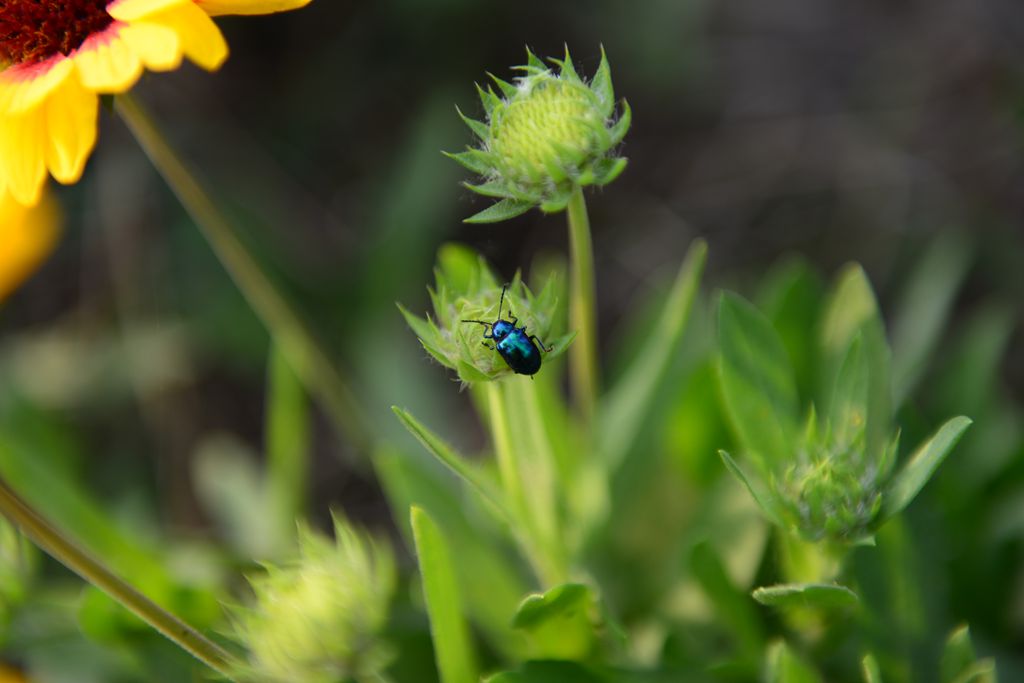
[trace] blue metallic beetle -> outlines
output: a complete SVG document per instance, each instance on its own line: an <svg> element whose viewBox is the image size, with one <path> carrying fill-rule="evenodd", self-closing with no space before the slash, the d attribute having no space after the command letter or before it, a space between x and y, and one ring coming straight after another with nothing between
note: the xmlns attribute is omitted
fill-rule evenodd
<svg viewBox="0 0 1024 683"><path fill-rule="evenodd" d="M485 341L481 342L488 348L497 351L514 373L531 376L537 373L541 366L541 354L538 346L546 352L550 352L552 348L546 347L543 342L534 335L527 335L525 325L520 328L515 327L518 320L510 309L509 314L511 320L502 320L501 315L505 293L508 287L507 283L503 288L499 304L498 319L492 323L478 320L462 320L463 323L474 323L483 325L490 330L490 334L485 328L484 339L493 339L495 343L494 347Z"/></svg>

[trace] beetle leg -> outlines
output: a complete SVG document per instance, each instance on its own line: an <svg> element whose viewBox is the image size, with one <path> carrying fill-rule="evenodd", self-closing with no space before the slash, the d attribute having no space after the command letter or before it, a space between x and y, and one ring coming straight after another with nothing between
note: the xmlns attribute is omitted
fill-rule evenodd
<svg viewBox="0 0 1024 683"><path fill-rule="evenodd" d="M487 348L491 350L493 350L496 348L485 341L480 342ZM487 337L490 338L492 337Z"/></svg>
<svg viewBox="0 0 1024 683"><path fill-rule="evenodd" d="M548 348L536 335L531 335L529 338L530 340L535 342L540 345L541 348L546 352L550 352L553 350L553 346Z"/></svg>

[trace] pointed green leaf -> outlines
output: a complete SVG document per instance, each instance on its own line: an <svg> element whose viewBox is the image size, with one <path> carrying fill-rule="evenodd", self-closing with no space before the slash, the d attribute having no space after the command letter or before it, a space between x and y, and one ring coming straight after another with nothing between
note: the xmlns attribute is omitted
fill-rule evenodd
<svg viewBox="0 0 1024 683"><path fill-rule="evenodd" d="M533 208L533 203L509 199L505 199L496 203L480 212L464 220L463 222L473 224L482 224L499 222L519 216Z"/></svg>
<svg viewBox="0 0 1024 683"><path fill-rule="evenodd" d="M423 509L413 505L410 516L434 648L436 661L441 683L476 683L479 678L475 653L462 608L459 582L456 575L452 557L446 541L437 525Z"/></svg>
<svg viewBox="0 0 1024 683"><path fill-rule="evenodd" d="M464 181L463 186L472 191L483 196L502 199L518 199L510 191L507 185L503 183L492 182L476 185Z"/></svg>
<svg viewBox="0 0 1024 683"><path fill-rule="evenodd" d="M720 387L726 410L743 449L760 460L761 465L788 463L796 451L799 428L799 406L792 369L781 340L766 318L747 301L732 293L723 293L718 304L719 368Z"/></svg>
<svg viewBox="0 0 1024 683"><path fill-rule="evenodd" d="M900 405L919 380L937 344L941 339L956 293L959 289L973 257L972 250L957 236L948 234L936 239L915 268L901 296L892 328L892 358L894 397L895 405Z"/></svg>
<svg viewBox="0 0 1024 683"><path fill-rule="evenodd" d="M601 48L601 59L599 67L591 83L591 88L597 97L602 106L602 115L605 119L610 118L614 111L615 101L614 92L610 70L610 66L603 45Z"/></svg>
<svg viewBox="0 0 1024 683"><path fill-rule="evenodd" d="M781 584L754 589L751 596L762 605L786 608L811 608L828 610L849 608L858 605L860 600L856 593L846 587L836 584L793 583L795 584Z"/></svg>
<svg viewBox="0 0 1024 683"><path fill-rule="evenodd" d="M951 683L976 660L976 655L970 638L969 627L965 624L954 630L947 639L941 658L940 669L940 683Z"/></svg>
<svg viewBox="0 0 1024 683"><path fill-rule="evenodd" d="M778 641L770 646L766 654L765 683L821 683L822 679L818 673L791 651L783 641Z"/></svg>
<svg viewBox="0 0 1024 683"><path fill-rule="evenodd" d="M483 176L489 175L493 167L491 156L483 151L474 149L470 149L459 153L453 153L442 151L443 155L459 163L466 168L476 174Z"/></svg>
<svg viewBox="0 0 1024 683"><path fill-rule="evenodd" d="M477 137L483 140L487 139L490 133L487 124L467 117L456 105L456 111L461 119Z"/></svg>
<svg viewBox="0 0 1024 683"><path fill-rule="evenodd" d="M764 514L770 521L781 528L785 529L786 525L778 513L769 495L753 484L732 457L725 450L719 450L719 454L726 467L735 478L745 487Z"/></svg>
<svg viewBox="0 0 1024 683"><path fill-rule="evenodd" d="M870 371L866 355L863 350L862 335L858 334L850 344L837 376L832 399L830 403L829 424L832 430L833 442L838 448L846 448L864 434L870 398Z"/></svg>
<svg viewBox="0 0 1024 683"><path fill-rule="evenodd" d="M910 459L892 480L883 495L883 504L879 518L880 522L899 513L910 503L927 482L972 422L968 417L958 416L946 422L933 437L921 445Z"/></svg>
<svg viewBox="0 0 1024 683"><path fill-rule="evenodd" d="M635 441L654 400L667 368L676 354L698 290L707 255L707 244L702 240L696 240L685 258L662 310L657 326L640 353L636 354L632 364L602 402L598 425L602 457L613 471L621 464L631 444Z"/></svg>
<svg viewBox="0 0 1024 683"><path fill-rule="evenodd" d="M527 64L526 66L542 70L546 70L546 67L542 60L540 60L527 46L526 50L527 54Z"/></svg>
<svg viewBox="0 0 1024 683"><path fill-rule="evenodd" d="M860 335L868 369L869 395L865 424L868 453L877 454L885 448L890 436L892 413L891 386L889 353L884 327L872 289L862 268L852 263L843 270L831 294L823 320L821 344L824 369L822 374L824 403L828 408L844 360L855 337Z"/></svg>
<svg viewBox="0 0 1024 683"><path fill-rule="evenodd" d="M622 102L622 114L609 131L609 147L613 147L621 143L630 128L632 120L631 106L624 99Z"/></svg>
<svg viewBox="0 0 1024 683"><path fill-rule="evenodd" d="M572 83L582 83L581 79L574 67L568 46L569 45L565 45L564 50L564 58L561 60L554 59L548 60L559 66L560 70L560 76Z"/></svg>
<svg viewBox="0 0 1024 683"><path fill-rule="evenodd" d="M507 509L493 485L485 479L481 472L407 412L393 405L392 410L409 432L433 455L492 505L495 511L505 519L510 520Z"/></svg>
<svg viewBox="0 0 1024 683"><path fill-rule="evenodd" d="M873 655L869 653L862 658L861 667L864 683L882 683L882 680L878 664Z"/></svg>
<svg viewBox="0 0 1024 683"><path fill-rule="evenodd" d="M518 88L514 85L504 80L489 72L488 75L500 89L505 98L510 99L514 97L518 92Z"/></svg>
<svg viewBox="0 0 1024 683"><path fill-rule="evenodd" d="M602 159L595 164L595 184L599 186L604 186L609 184L619 177L628 165L628 160L622 157Z"/></svg>
<svg viewBox="0 0 1024 683"><path fill-rule="evenodd" d="M502 104L501 100L489 86L486 90L476 83L477 93L484 108L486 115L489 121L494 111L494 110Z"/></svg>

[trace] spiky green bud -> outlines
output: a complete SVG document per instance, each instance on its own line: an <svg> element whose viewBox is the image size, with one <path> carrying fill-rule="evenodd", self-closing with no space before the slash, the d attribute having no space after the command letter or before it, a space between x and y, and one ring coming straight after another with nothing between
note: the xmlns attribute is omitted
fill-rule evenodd
<svg viewBox="0 0 1024 683"><path fill-rule="evenodd" d="M865 440L863 432L850 442L838 442L831 436L819 442L810 435L804 446L780 476L771 478L774 497L779 503L781 517L807 541L827 540L837 543L857 542L870 536L875 521L881 509L884 485L889 477L897 447L895 440L880 458L869 457L865 447Z"/></svg>
<svg viewBox="0 0 1024 683"><path fill-rule="evenodd" d="M530 292L518 272L506 288L503 305L501 299L503 287L481 256L466 248L455 245L445 245L439 252L438 265L435 270L436 284L430 293L435 315L421 318L399 307L407 322L429 354L444 366L456 371L464 384L493 380L514 373L496 351L484 345L484 327L476 323L462 322L468 320L492 322L498 319L499 306L504 319L518 318L517 326L526 326L528 334L536 336L553 348L542 356L545 364L565 351L574 334L553 337L557 331L556 319L560 288L558 278L552 275L538 294Z"/></svg>
<svg viewBox="0 0 1024 683"><path fill-rule="evenodd" d="M602 49L601 65L589 85L576 73L567 48L564 60L549 60L559 68L558 73L550 69L528 50L528 64L516 68L525 73L512 84L492 76L502 96L491 87L478 89L487 117L486 123L460 116L481 141L480 147L449 156L484 178L483 184L466 184L470 190L502 201L466 220L475 223L495 222L516 216L535 206L546 212L557 212L565 209L574 188L590 185L604 186L614 180L626 167L626 159L609 154L625 137L631 122L630 106L623 100L621 116L615 118L616 105L608 61Z"/></svg>
<svg viewBox="0 0 1024 683"><path fill-rule="evenodd" d="M313 530L300 528L300 555L293 563L280 567L268 566L264 574L249 579L256 597L252 607L236 609L235 634L249 651L249 663L235 675L238 680L265 683L303 681L309 683L335 683L341 680L367 680L383 669L390 657L380 638L395 583L395 568L391 551L336 517L334 541Z"/></svg>

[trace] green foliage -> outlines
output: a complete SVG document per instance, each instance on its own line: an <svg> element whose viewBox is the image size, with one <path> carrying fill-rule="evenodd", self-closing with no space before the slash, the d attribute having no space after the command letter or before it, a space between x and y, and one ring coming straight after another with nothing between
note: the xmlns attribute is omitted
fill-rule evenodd
<svg viewBox="0 0 1024 683"><path fill-rule="evenodd" d="M478 679L476 659L462 610L458 580L454 568L452 555L439 528L424 510L414 507L411 511L411 522L415 540L425 599L430 620L439 673L442 683L472 683Z"/></svg>
<svg viewBox="0 0 1024 683"><path fill-rule="evenodd" d="M722 295L718 304L719 350L719 376L723 401L744 451L752 461L758 476L755 481L726 453L721 454L729 470L741 480L771 521L806 540L848 545L870 542L872 533L887 519L904 509L931 476L971 421L955 417L919 448L899 473L892 475L898 452L898 432L893 433L890 393L889 351L875 300L862 269L851 265L842 274L825 302L817 354L820 363L822 418L812 402L802 435L797 428L799 404L796 380L781 338L768 319L752 305L735 295Z"/></svg>

